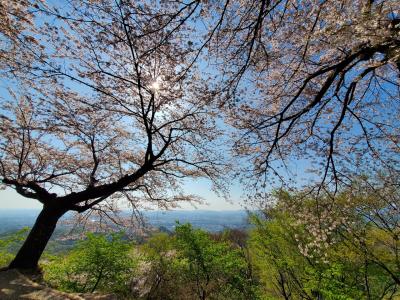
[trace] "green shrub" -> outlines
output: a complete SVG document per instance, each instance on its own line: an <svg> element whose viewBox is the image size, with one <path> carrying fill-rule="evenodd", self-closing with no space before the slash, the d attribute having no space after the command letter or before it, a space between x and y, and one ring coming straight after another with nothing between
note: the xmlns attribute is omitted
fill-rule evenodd
<svg viewBox="0 0 400 300"><path fill-rule="evenodd" d="M44 279L53 286L61 290L72 292L93 292L97 290L105 292L125 293L128 289L129 282L133 276L136 264L130 253L132 247L130 243L124 240L122 234L101 235L97 234L89 233L86 239L78 243L76 247L65 256L54 257L49 263L43 265L44 275Z"/></svg>
<svg viewBox="0 0 400 300"><path fill-rule="evenodd" d="M7 235L0 239L0 267L6 267L12 260L14 258L18 248L25 239L29 229L30 228L26 227L12 234Z"/></svg>

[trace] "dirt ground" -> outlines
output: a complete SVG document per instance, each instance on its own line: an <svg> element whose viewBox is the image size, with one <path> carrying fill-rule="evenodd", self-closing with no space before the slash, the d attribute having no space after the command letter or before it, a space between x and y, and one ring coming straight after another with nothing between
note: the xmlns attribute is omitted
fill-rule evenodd
<svg viewBox="0 0 400 300"><path fill-rule="evenodd" d="M58 291L39 284L33 281L26 276L15 270L2 270L0 273L0 299L4 300L13 299L31 299L40 300L44 299L53 300L69 299L74 300L116 300L117 298L113 295L79 294L71 294Z"/></svg>

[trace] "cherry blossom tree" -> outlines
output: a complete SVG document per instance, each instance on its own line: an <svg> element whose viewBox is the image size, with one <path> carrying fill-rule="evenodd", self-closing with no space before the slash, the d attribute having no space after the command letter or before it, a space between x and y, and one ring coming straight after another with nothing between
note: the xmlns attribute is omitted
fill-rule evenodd
<svg viewBox="0 0 400 300"><path fill-rule="evenodd" d="M193 12L193 4L103 0L89 1L66 1L60 5L51 2L33 1L1 1L0 9L4 23L0 29L2 34L2 93L0 103L0 178L3 185L14 188L20 195L37 200L44 206L26 240L9 267L14 268L36 268L39 259L60 218L68 211L83 212L95 209L106 212L112 210L125 200L134 208L140 207L141 203L154 203L161 208L174 207L178 201L197 201L198 197L184 193L181 186L186 178L207 177L221 190L223 183L219 176L227 171L223 153L219 153L218 139L220 131L215 119L215 108L208 95L207 78L199 73L199 66L195 63L197 52L192 49L189 37L195 23L186 22Z"/></svg>
<svg viewBox="0 0 400 300"><path fill-rule="evenodd" d="M378 1L370 0L348 1L291 1L259 1L245 0L218 2L214 10L221 13L210 15L211 32L208 48L221 74L219 93L222 106L228 108L230 123L242 131L236 143L236 155L251 162L254 167L250 176L257 181L251 191L261 192L276 179L288 186L293 177L294 167L298 163L301 174L308 169L313 173L304 177L306 184L313 180L315 189L319 191L330 186L334 192L340 186L350 184L354 175L369 174L382 170L398 177L399 155L399 122L400 110L399 99L400 49L400 5L398 1Z"/></svg>

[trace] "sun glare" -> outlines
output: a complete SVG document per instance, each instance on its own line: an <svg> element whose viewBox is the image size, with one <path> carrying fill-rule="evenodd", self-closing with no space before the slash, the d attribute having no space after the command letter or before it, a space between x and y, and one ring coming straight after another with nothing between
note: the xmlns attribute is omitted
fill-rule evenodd
<svg viewBox="0 0 400 300"><path fill-rule="evenodd" d="M160 82L158 77L151 85L151 87L153 91L157 91L160 90Z"/></svg>

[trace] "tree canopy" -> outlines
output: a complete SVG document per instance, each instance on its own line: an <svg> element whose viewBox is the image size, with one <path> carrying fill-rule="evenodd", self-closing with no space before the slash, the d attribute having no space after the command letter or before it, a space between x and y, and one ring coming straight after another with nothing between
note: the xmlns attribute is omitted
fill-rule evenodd
<svg viewBox="0 0 400 300"><path fill-rule="evenodd" d="M399 46L400 22L398 1L376 1L372 0L346 1L291 1L260 1L246 0L242 1L221 1L209 4L216 13L210 13L210 27L208 47L220 76L218 92L230 124L240 130L241 134L235 133L236 141L235 148L237 156L252 163L252 173L244 179L256 179L255 190L261 191L278 180L287 186L299 185L300 180L308 186L312 180L319 191L328 185L335 188L348 184L360 174L372 174L383 170L398 177L399 153L399 87L400 57ZM297 169L300 176L293 181ZM250 170L246 163L243 170Z"/></svg>

